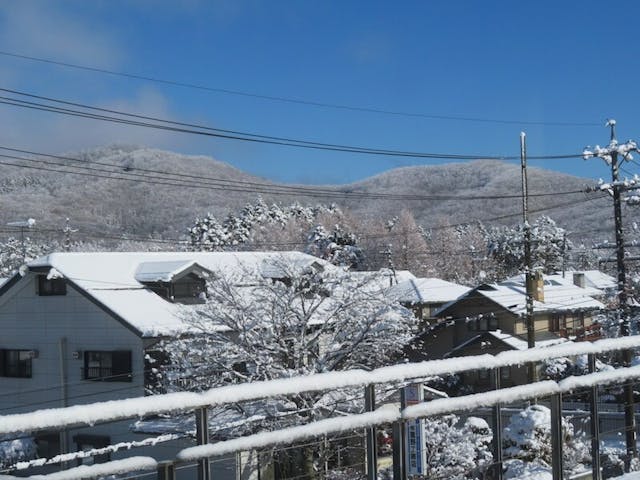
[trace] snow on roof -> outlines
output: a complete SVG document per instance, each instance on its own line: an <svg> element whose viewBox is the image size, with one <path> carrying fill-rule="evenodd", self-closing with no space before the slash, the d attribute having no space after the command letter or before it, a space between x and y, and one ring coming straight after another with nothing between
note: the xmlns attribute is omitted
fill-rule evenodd
<svg viewBox="0 0 640 480"><path fill-rule="evenodd" d="M574 273L583 273L585 277L585 282L587 287L595 288L600 290L604 290L617 289L617 280L612 276L598 270L585 270L583 271L568 271L566 275L571 275L572 279Z"/></svg>
<svg viewBox="0 0 640 480"><path fill-rule="evenodd" d="M140 263L135 273L135 279L140 282L170 282L181 273L194 267L200 267L195 261L187 261L181 260L179 261L157 261Z"/></svg>
<svg viewBox="0 0 640 480"><path fill-rule="evenodd" d="M353 277L365 277L371 280L372 285L375 284L381 289L385 290L389 288L389 286L416 278L409 270L393 270L385 268L375 271L356 271L350 272Z"/></svg>
<svg viewBox="0 0 640 480"><path fill-rule="evenodd" d="M555 281L552 277L551 281L545 281L544 290L544 302L533 300L534 312L555 311L568 311L586 309L599 309L604 308L604 304L594 299L589 295L601 291L593 289L584 289L569 283L562 283ZM524 279L521 275L497 284L484 284L472 290L484 296L517 315L525 313L526 305L526 289Z"/></svg>
<svg viewBox="0 0 640 480"><path fill-rule="evenodd" d="M406 280L395 285L388 292L402 303L416 304L437 303L445 303L454 300L468 292L470 289L464 286L436 278L415 278Z"/></svg>
<svg viewBox="0 0 640 480"><path fill-rule="evenodd" d="M505 333L500 330L486 332L487 334L500 340L516 350L526 350L528 346L527 340L513 334ZM570 340L560 337L555 336L544 340L539 340L536 337L535 346L537 348L542 348L569 342Z"/></svg>
<svg viewBox="0 0 640 480"><path fill-rule="evenodd" d="M84 253L53 253L28 263L29 269L54 268L58 272L134 328L143 338L174 334L185 329L185 325L180 319L180 311L190 307L169 302L147 288L140 282L140 278L165 278L196 264L204 269L214 272L231 271L243 274L247 272L270 278L276 273L282 273L282 265L301 267L317 264L326 268L331 265L318 258L299 252L90 252Z"/></svg>

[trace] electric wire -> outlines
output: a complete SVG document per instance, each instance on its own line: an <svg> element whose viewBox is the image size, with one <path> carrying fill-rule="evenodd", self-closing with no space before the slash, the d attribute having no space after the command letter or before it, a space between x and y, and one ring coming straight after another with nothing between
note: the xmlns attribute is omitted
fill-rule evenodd
<svg viewBox="0 0 640 480"><path fill-rule="evenodd" d="M98 73L161 84L217 93L254 98L271 101L359 112L415 118L501 124L530 125L543 126L584 127L601 126L601 123L589 122L549 122L525 120L487 118L478 117L428 114L417 112L411 112L325 102L281 96L259 94L254 92L235 90L165 79L154 76L143 75L60 61L5 51L0 51L0 55L25 60Z"/></svg>
<svg viewBox="0 0 640 480"><path fill-rule="evenodd" d="M235 140L283 146L340 152L387 156L437 159L466 160L491 159L496 160L517 160L520 156L482 155L448 154L394 150L348 145L326 143L227 130L225 131L206 126L198 126L194 129L190 124L152 117L145 117L151 119L156 123L145 122L131 118L141 119L145 116L117 110L119 117L98 114L14 98L6 97L0 97L0 104L8 105L60 114L110 122L158 129L180 133L187 133L231 140ZM50 102L67 105L77 106L81 108L100 111L105 110L94 106L47 97L10 89L0 88L0 90L17 95L40 99ZM544 156L529 156L530 159L564 159L581 157L583 153L575 154Z"/></svg>

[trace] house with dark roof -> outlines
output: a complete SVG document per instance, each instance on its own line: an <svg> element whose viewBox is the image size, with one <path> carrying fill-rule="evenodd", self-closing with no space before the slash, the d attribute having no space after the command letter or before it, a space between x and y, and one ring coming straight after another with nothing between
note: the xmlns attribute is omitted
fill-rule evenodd
<svg viewBox="0 0 640 480"><path fill-rule="evenodd" d="M479 285L435 312L438 321L426 327L416 340L412 357L416 359L433 359L489 353L494 354L507 350L527 349L527 326L525 322L526 304L526 288L524 276L518 276L503 282ZM537 274L535 278L533 306L533 314L536 349L567 341L595 340L599 337L599 328L594 322L594 316L605 305L595 298L604 292L592 287L586 287ZM501 372L505 385L525 383L527 378L525 368L514 367ZM465 375L464 383L481 389L489 387L488 372L472 372Z"/></svg>

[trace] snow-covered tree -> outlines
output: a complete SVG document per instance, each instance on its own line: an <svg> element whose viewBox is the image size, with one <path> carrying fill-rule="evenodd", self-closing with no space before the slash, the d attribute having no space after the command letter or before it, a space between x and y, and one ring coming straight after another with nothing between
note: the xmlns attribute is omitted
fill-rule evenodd
<svg viewBox="0 0 640 480"><path fill-rule="evenodd" d="M281 237L282 232L288 224L293 223L304 225L305 234L321 214L328 214L340 217L341 211L334 205L303 206L297 202L289 206L268 205L259 197L256 202L245 205L238 214L230 213L221 221L210 213L201 219L197 217L189 231L192 246L198 250L208 250L212 251L229 249L246 248L257 242L265 243L271 241L267 232L279 232Z"/></svg>
<svg viewBox="0 0 640 480"><path fill-rule="evenodd" d="M346 230L341 225L336 224L331 231L328 231L321 225L316 226L311 232L309 236L306 252L310 254L326 260L335 265L348 267L357 270L363 267L364 261L364 254L361 248L357 244L356 235Z"/></svg>
<svg viewBox="0 0 640 480"><path fill-rule="evenodd" d="M399 216L394 218L387 222L389 233L388 242L391 246L392 261L396 268L404 270L408 270L417 275L425 273L425 254L427 250L427 245L423 232L417 223L412 213L409 210L403 209Z"/></svg>
<svg viewBox="0 0 640 480"><path fill-rule="evenodd" d="M503 443L507 472L504 478L518 478L523 475L524 471L533 469L547 469L551 467L552 450L551 445L551 414L549 408L541 405L532 405L512 416L508 425L504 430ZM586 440L580 436L574 435L574 429L570 422L563 418L562 422L563 438L563 455L564 469L569 473L582 469L584 465L590 462L590 450Z"/></svg>
<svg viewBox="0 0 640 480"><path fill-rule="evenodd" d="M425 260L428 266L429 275L455 282L474 285L482 275L485 267L484 239L483 230L480 224L461 225L453 226L445 219L441 219L434 224L433 228L427 231L429 252Z"/></svg>
<svg viewBox="0 0 640 480"><path fill-rule="evenodd" d="M551 218L543 215L537 218L530 226L531 242L531 252L534 268L539 268L545 273L553 273L561 268L564 255L572 248L571 242L567 240L565 230L557 226ZM521 223L515 227L494 227L487 230L485 234L488 252L496 264L495 276L500 279L519 273L524 267L524 227Z"/></svg>
<svg viewBox="0 0 640 480"><path fill-rule="evenodd" d="M190 334L166 340L161 347L170 357L170 367L165 369L165 384L172 390L200 390L223 385L358 368L370 369L396 361L413 335L415 320L410 311L384 296L380 285L374 278L354 275L339 268L329 268L324 271L290 265L283 260L275 265L279 280L267 279L252 271L219 272L208 284L206 304L196 307L185 307L184 319L192 330ZM361 409L361 388L351 391L325 393L301 393L288 397L238 406L239 411L249 416L259 414L278 425L302 423L332 415L336 410L355 411Z"/></svg>
<svg viewBox="0 0 640 480"><path fill-rule="evenodd" d="M57 247L57 243L37 242L29 237L25 237L24 242L20 239L9 237L6 241L0 242L0 277L7 277L17 272L23 264L41 256L51 252Z"/></svg>
<svg viewBox="0 0 640 480"><path fill-rule="evenodd" d="M481 479L487 467L492 463L493 457L491 451L492 431L485 420L474 417L470 417L460 425L460 418L452 414L441 417L425 419L426 460L424 477L431 479Z"/></svg>
<svg viewBox="0 0 640 480"><path fill-rule="evenodd" d="M394 360L402 351L412 332L414 320L409 311L386 298L372 277L355 276L340 269L318 271L287 265L284 261L276 267L282 272L280 280L265 279L252 272L219 273L208 283L207 302L194 312L185 309L185 320L197 333L166 341L164 346L181 375L200 380L191 384L193 388L201 389L228 383L262 380L353 368L372 368ZM303 394L294 403L307 404ZM247 277L253 279L247 287Z"/></svg>

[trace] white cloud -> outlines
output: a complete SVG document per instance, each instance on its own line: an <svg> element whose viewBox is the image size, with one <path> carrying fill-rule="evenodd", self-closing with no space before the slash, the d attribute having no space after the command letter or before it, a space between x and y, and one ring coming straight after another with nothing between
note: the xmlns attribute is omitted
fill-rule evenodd
<svg viewBox="0 0 640 480"><path fill-rule="evenodd" d="M103 68L115 67L121 60L121 50L115 37L94 23L90 24L86 17L81 17L67 10L55 8L56 2L33 1L10 1L0 3L0 44L4 50L34 56L41 56L68 62L84 63Z"/></svg>
<svg viewBox="0 0 640 480"><path fill-rule="evenodd" d="M69 151L114 143L145 145L161 148L178 148L185 140L184 135L141 127L115 124L98 120L79 118L44 112L25 110L16 107L0 106L0 124L5 126L0 132L0 143L7 146L29 148L47 153ZM152 89L141 89L131 98L117 98L96 105L105 108L164 118L173 118L165 96Z"/></svg>

